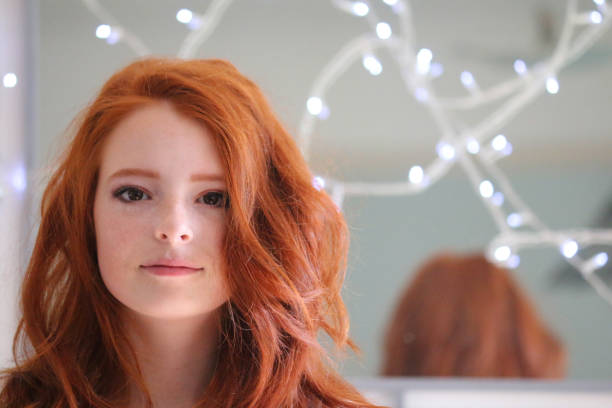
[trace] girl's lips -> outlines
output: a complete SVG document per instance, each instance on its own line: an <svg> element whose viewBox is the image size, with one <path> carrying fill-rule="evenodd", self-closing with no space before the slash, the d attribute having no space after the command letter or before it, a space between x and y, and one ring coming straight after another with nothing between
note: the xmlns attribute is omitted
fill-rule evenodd
<svg viewBox="0 0 612 408"><path fill-rule="evenodd" d="M178 276L192 274L196 273L202 270L202 268L178 267L162 265L154 265L150 266L142 266L145 270L156 275L167 276Z"/></svg>

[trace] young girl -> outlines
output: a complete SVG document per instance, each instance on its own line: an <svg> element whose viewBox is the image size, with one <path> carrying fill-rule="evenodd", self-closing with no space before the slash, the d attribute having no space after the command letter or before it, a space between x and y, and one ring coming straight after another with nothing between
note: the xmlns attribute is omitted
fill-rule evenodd
<svg viewBox="0 0 612 408"><path fill-rule="evenodd" d="M317 337L322 328L340 349L350 345L347 314L339 293L344 277L348 238L344 219L326 193L313 188L311 175L293 140L276 118L258 88L226 61L150 59L135 62L112 76L85 112L76 134L43 194L41 226L21 290L22 317L14 341L15 368L5 371L0 406L41 408L134 407L368 407L372 406L331 368Z"/></svg>

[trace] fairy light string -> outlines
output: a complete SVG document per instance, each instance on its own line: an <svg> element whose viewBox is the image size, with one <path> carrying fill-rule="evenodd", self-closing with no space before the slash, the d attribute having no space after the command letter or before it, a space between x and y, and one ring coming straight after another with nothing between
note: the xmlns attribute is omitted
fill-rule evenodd
<svg viewBox="0 0 612 408"><path fill-rule="evenodd" d="M381 37L376 28L379 24L374 17L368 20L373 32L353 40L340 50L325 66L312 85L310 98L316 98L321 106L325 106L325 95L340 75L365 55L372 59L372 50L383 48L391 55L399 67L403 81L410 94L428 109L441 137L436 146L439 157L423 169L420 165L411 166L406 181L380 183L345 181L325 176L326 185L339 206L346 196L401 195L421 193L445 175L456 162L464 169L475 192L481 199L500 233L487 246L487 257L512 269L521 262L517 252L525 247L556 246L564 256L608 303L612 304L612 292L594 272L607 263L609 254L602 252L588 259L579 257L579 250L590 245L612 245L612 230L552 230L544 224L515 191L505 175L496 165L496 161L511 153L511 144L503 137L501 152L489 147L487 142L496 140L498 132L526 106L545 91L555 95L560 89L556 76L563 68L584 54L608 28L611 22L607 2L598 0L594 3L597 10L579 12L576 0L568 0L561 36L551 57L543 63L530 70L523 61L517 60L514 65L517 76L487 89L481 89L472 74L466 71L461 74L461 81L468 92L468 96L457 98L438 97L431 86L432 52L425 49L417 50L414 44L414 33L409 2L401 0L385 2L399 16L399 29L389 28L393 35ZM449 113L472 109L499 101L503 102L499 108L471 128L459 130L455 129ZM298 129L298 141L305 156L309 156L312 133L319 118L319 112L307 105ZM332 5L363 18L363 12L357 13L348 4L362 3L371 8L368 2L332 1ZM568 241L575 243L575 250L569 252L563 249Z"/></svg>
<svg viewBox="0 0 612 408"><path fill-rule="evenodd" d="M325 119L331 114L325 96L336 82L352 65L360 61L364 68L376 77L385 69L375 54L381 51L388 53L399 67L403 84L412 96L429 111L441 139L434 145L439 156L425 167L415 164L407 166L407 180L371 183L341 180L328 175L315 177L313 183L317 189L325 189L340 208L346 196L395 196L421 193L444 176L456 163L463 168L473 188L493 220L499 232L488 245L487 254L489 258L508 267L516 267L520 261L518 252L525 247L557 246L568 262L576 268L599 295L612 305L612 292L594 272L608 262L608 254L603 252L587 259L581 257L580 250L591 245L612 245L612 230L553 230L544 224L515 191L495 162L512 153L512 144L499 131L531 102L545 91L551 94L559 92L560 84L556 76L563 68L583 55L607 30L611 22L609 6L605 0L594 0L594 10L578 11L577 0L568 0L560 38L551 56L542 63L530 68L518 58L513 65L517 75L488 88L481 88L472 73L465 71L459 77L467 92L463 97L448 97L437 95L431 81L443 73L443 68L430 49L417 50L411 4L405 0L380 0L378 6L389 7L395 18L395 23L378 18L374 1L330 0L334 7L362 19L368 24L370 31L348 42L325 65L312 84L298 128L297 141L304 155L308 160L312 136L318 121ZM176 54L182 58L191 58L215 30L232 0L213 0L202 15L186 9L178 10L176 19L191 29ZM138 56L150 54L149 49L139 38L124 27L95 0L82 0L83 4L101 21L95 35L111 44L123 41ZM500 102L501 106L472 127L458 129L450 115Z"/></svg>

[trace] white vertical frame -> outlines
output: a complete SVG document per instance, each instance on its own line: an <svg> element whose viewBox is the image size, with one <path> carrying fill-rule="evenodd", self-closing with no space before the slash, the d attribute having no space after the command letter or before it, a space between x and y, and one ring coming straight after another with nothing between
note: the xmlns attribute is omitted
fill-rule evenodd
<svg viewBox="0 0 612 408"><path fill-rule="evenodd" d="M4 368L12 365L12 341L18 318L17 292L23 275L23 263L28 244L24 233L28 201L27 197L29 157L27 149L31 134L35 127L35 101L33 97L33 41L33 19L35 6L33 1L15 0L0 0L0 368ZM17 77L17 84L13 87L4 87L3 79L6 73L14 73Z"/></svg>

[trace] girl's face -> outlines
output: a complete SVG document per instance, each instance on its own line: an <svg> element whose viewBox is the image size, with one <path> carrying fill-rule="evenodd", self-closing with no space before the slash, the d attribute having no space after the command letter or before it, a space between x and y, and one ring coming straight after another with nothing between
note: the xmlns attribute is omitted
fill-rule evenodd
<svg viewBox="0 0 612 408"><path fill-rule="evenodd" d="M222 255L222 248L226 227L226 211L227 197L223 166L209 131L198 123L177 113L169 103L159 102L136 110L118 124L106 141L102 152L99 179L94 202L94 219L99 267L102 278L110 293L127 308L138 314L162 318L192 317L214 311L229 298Z"/></svg>

